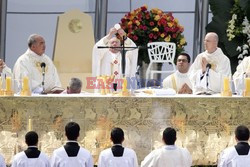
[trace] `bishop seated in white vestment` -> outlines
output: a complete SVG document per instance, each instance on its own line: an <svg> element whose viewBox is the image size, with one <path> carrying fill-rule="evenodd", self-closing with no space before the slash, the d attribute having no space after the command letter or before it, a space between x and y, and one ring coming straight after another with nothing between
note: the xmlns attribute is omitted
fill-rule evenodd
<svg viewBox="0 0 250 167"><path fill-rule="evenodd" d="M99 41L97 42L93 48L92 59L92 76L94 77L105 76L103 75L109 76L114 75L116 79L120 79L124 76L122 76L122 60L121 49L119 48L98 48L98 46L117 47L121 47L121 39L125 38L124 45L126 47L136 47L135 43L130 39L126 36L126 34L123 29L120 29L122 28L116 26L116 27L111 28L109 33ZM138 49L128 48L130 49L126 49L125 58L126 63L125 67L125 77L135 77L138 55Z"/></svg>
<svg viewBox="0 0 250 167"><path fill-rule="evenodd" d="M163 88L166 89L170 88L175 90L177 94L192 94L192 86L191 82L189 78L188 72L190 64L190 57L189 55L185 53L182 53L178 55L177 60L177 71L169 76L163 80Z"/></svg>
<svg viewBox="0 0 250 167"><path fill-rule="evenodd" d="M28 147L26 150L19 153L15 155L12 161L12 167L50 167L50 163L49 159L45 154L38 150L38 134L32 130L25 135L25 141Z"/></svg>
<svg viewBox="0 0 250 167"><path fill-rule="evenodd" d="M230 77L231 75L231 71L230 62L229 58L225 55L224 54L221 49L217 47L219 39L217 34L213 32L209 32L205 37L204 44L206 51L199 54L196 58L189 71L190 77L191 82L192 82L194 94L195 93L207 91L215 93L217 93L221 92L222 81L223 77Z"/></svg>
<svg viewBox="0 0 250 167"><path fill-rule="evenodd" d="M190 167L192 164L192 159L190 154L188 150L184 148L181 148L175 145L176 137L176 133L175 129L169 127L164 130L162 139L165 145L161 148L157 149L153 151L148 155L145 158L141 163L141 167Z"/></svg>
<svg viewBox="0 0 250 167"><path fill-rule="evenodd" d="M77 142L77 138L79 137L80 127L77 123L73 122L69 122L65 127L65 133L68 140L66 144L66 145L63 146L55 150L51 158L51 167L93 167L93 159L89 151L79 146Z"/></svg>
<svg viewBox="0 0 250 167"><path fill-rule="evenodd" d="M99 156L98 165L98 167L138 167L138 163L136 154L133 150L122 146L122 144L124 140L124 133L122 129L120 128L113 128L111 132L111 139L113 143L113 145L112 147L102 151Z"/></svg>
<svg viewBox="0 0 250 167"><path fill-rule="evenodd" d="M26 76L30 79L31 89L33 93L41 93L43 90L42 81L43 83L43 76L42 74L44 69L45 75L44 84L45 92L49 92L52 88L57 87L61 87L61 83L55 66L54 65L52 61L48 56L44 54L45 52L45 42L42 36L36 34L32 34L28 39L28 47L29 47L25 53L18 58L14 66L14 71L13 69L14 77L15 79L19 80L19 85L21 85L21 80ZM41 63L45 63L43 67L41 67Z"/></svg>
<svg viewBox="0 0 250 167"><path fill-rule="evenodd" d="M235 131L235 137L237 144L235 146L227 148L221 152L220 157L218 163L218 167L246 167L250 166L250 151L249 153L250 147L248 143L249 137L249 129L245 126L241 126L243 125L239 126L238 126Z"/></svg>

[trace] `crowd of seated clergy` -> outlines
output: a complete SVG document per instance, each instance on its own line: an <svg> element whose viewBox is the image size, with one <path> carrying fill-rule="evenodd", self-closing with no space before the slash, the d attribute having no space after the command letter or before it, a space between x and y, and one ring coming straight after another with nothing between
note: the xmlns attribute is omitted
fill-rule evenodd
<svg viewBox="0 0 250 167"><path fill-rule="evenodd" d="M78 144L77 140L80 134L80 127L78 123L74 122L68 122L65 127L65 133L67 140L66 144L55 150L50 158L38 149L38 134L34 131L29 131L25 136L25 141L27 145L27 149L16 154L12 159L11 166L14 167L35 167L33 166L46 167L93 167L94 165L92 156L90 152ZM177 133L175 129L171 127L167 127L162 134L162 138L163 146L150 152L141 163L141 167L188 167L192 166L192 158L190 153L187 149L175 145L177 138ZM139 167L136 153L133 149L125 147L122 144L124 140L124 131L118 127L114 127L111 131L110 136L113 146L102 151L99 156L98 163L98 167ZM244 167L248 164L250 164L250 155L249 151L250 147L248 143L249 137L249 130L245 125L240 125L235 130L235 138L237 145L229 147L222 151L218 160L218 167ZM0 154L0 167L6 167L4 159Z"/></svg>
<svg viewBox="0 0 250 167"><path fill-rule="evenodd" d="M222 51L218 46L219 39L217 34L213 32L210 32L205 35L204 41L205 51L199 54L192 64L190 56L186 53L180 53L177 57L177 71L165 78L161 84L163 85L163 89L172 89L179 94L198 94L203 92L220 93L222 89L223 77L231 77L231 73L230 60ZM46 46L44 38L41 35L33 34L28 37L28 48L26 52L18 58L14 66L12 75L11 69L7 67L3 60L0 59L0 75L9 76L13 75L14 79L19 82L18 85L21 85L22 77L27 76L30 80L30 85L32 93L39 93L43 92L50 93L58 93L63 91L57 70L52 61L45 53ZM135 43L129 38L121 27L117 24L111 28L108 34L94 45L92 55L92 77L105 76L114 76L111 82L115 85L120 79L124 77L122 73L122 64L121 45L128 47L136 47ZM249 77L250 75L250 58L246 57L238 66L236 71L233 76L234 83L237 93L240 94L244 86L244 78ZM137 67L138 49L131 49L125 52L126 63L124 75L131 78L135 77ZM70 86L63 93L65 94L78 93L82 91L76 90Z"/></svg>

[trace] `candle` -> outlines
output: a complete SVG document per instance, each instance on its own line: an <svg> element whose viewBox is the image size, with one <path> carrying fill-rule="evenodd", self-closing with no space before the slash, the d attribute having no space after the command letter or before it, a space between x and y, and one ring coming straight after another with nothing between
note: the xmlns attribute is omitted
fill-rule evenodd
<svg viewBox="0 0 250 167"><path fill-rule="evenodd" d="M224 89L224 91L229 91L230 90L229 87L229 78L227 77L225 77L223 81Z"/></svg>
<svg viewBox="0 0 250 167"><path fill-rule="evenodd" d="M23 76L23 83L22 90L24 91L28 91L29 89L29 79L26 75L24 78Z"/></svg>
<svg viewBox="0 0 250 167"><path fill-rule="evenodd" d="M30 117L28 120L28 131L32 131L32 119Z"/></svg>
<svg viewBox="0 0 250 167"><path fill-rule="evenodd" d="M250 90L250 78L245 78L245 88L246 92L249 92Z"/></svg>
<svg viewBox="0 0 250 167"><path fill-rule="evenodd" d="M122 90L125 91L127 91L127 79L125 78L123 78Z"/></svg>
<svg viewBox="0 0 250 167"><path fill-rule="evenodd" d="M0 77L0 90L2 90L2 77Z"/></svg>
<svg viewBox="0 0 250 167"><path fill-rule="evenodd" d="M11 91L11 85L12 81L11 83L11 77L6 77L6 91Z"/></svg>

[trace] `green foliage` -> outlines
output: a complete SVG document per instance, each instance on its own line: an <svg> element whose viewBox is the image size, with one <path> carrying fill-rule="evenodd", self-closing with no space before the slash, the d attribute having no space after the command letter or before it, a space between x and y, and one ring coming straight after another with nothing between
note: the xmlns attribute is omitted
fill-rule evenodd
<svg viewBox="0 0 250 167"><path fill-rule="evenodd" d="M233 71L234 71L238 63L237 59L236 58L239 54L240 53L236 50L238 46L242 46L246 42L247 38L246 37L242 32L242 23L245 16L247 16L248 20L250 20L250 0L209 0L210 8L212 12L213 16L212 21L208 24L206 28L207 32L215 32L218 34L219 38L219 46L228 57L230 58ZM232 14L237 14L237 18L235 21L234 33L235 37L231 40L228 40L227 32L226 31L228 28L229 22L232 18Z"/></svg>

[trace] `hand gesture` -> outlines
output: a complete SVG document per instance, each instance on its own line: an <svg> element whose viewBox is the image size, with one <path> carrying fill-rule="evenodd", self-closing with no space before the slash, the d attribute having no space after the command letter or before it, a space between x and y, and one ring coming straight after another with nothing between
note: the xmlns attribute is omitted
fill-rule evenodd
<svg viewBox="0 0 250 167"><path fill-rule="evenodd" d="M117 31L114 27L112 27L109 32L108 37L108 39L111 39L113 36L114 35L118 32Z"/></svg>
<svg viewBox="0 0 250 167"><path fill-rule="evenodd" d="M202 69L202 73L205 73L206 69L206 67L208 63L205 57L202 57L201 63Z"/></svg>
<svg viewBox="0 0 250 167"><path fill-rule="evenodd" d="M192 90L186 83L184 84L183 84L181 88L178 92L178 94L192 94Z"/></svg>

